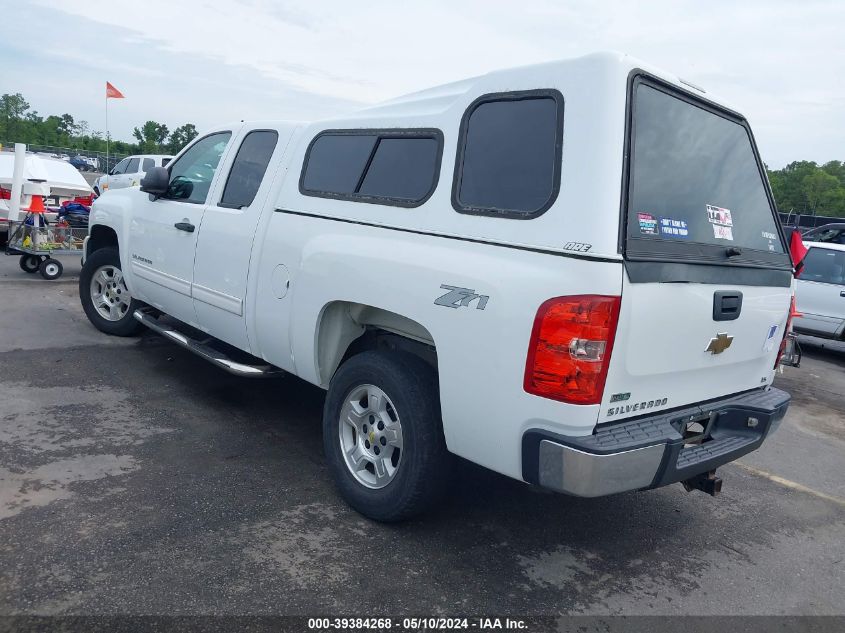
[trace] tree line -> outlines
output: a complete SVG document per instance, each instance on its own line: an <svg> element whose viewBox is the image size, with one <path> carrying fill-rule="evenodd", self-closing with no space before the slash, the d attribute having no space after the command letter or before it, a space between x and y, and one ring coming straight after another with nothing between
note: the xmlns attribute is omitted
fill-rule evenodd
<svg viewBox="0 0 845 633"><path fill-rule="evenodd" d="M17 142L29 145L67 148L81 152L106 152L106 138L102 131L92 129L86 120L76 120L69 114L42 116L32 108L21 93L0 95L0 143L9 144ZM153 121L148 121L133 130L134 143L109 138L109 150L114 154L160 153L175 154L198 135L194 124L187 123L170 131L166 125Z"/></svg>
<svg viewBox="0 0 845 633"><path fill-rule="evenodd" d="M814 161L796 161L779 170L769 170L768 175L779 212L807 215L845 217L845 163L838 161L830 161L820 166Z"/></svg>

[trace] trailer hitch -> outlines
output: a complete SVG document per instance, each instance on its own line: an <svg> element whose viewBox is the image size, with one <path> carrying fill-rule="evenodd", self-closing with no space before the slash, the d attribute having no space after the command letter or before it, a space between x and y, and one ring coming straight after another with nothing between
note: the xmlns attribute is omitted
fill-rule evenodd
<svg viewBox="0 0 845 633"><path fill-rule="evenodd" d="M716 471L714 470L700 474L692 478L682 481L682 483L686 491L699 490L715 497L721 492L722 486L722 482L721 478L716 476Z"/></svg>

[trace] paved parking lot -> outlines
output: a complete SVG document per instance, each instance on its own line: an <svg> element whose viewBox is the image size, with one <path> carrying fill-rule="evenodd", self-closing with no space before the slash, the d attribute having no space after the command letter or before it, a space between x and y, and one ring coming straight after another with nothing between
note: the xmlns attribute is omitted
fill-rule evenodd
<svg viewBox="0 0 845 633"><path fill-rule="evenodd" d="M320 435L321 391L293 378L255 382L232 377L151 334L130 341L105 337L88 325L76 298L77 260L65 258L65 277L53 283L21 272L12 257L0 262L0 614L190 614L505 614L845 614L845 346L806 341L804 366L780 376L778 385L794 394L793 406L780 430L760 451L720 470L725 490L719 498L684 491L680 486L589 501L540 492L468 464L461 465L451 497L437 512L404 525L384 526L363 519L338 500L323 462Z"/></svg>

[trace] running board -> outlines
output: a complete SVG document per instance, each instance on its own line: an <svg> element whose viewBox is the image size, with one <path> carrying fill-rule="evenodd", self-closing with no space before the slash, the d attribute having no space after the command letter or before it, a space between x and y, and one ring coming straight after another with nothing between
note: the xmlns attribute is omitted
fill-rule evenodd
<svg viewBox="0 0 845 633"><path fill-rule="evenodd" d="M223 353L207 344L212 338L201 341L191 338L170 326L162 323L156 317L139 309L134 311L133 316L136 320L157 333L185 348L224 370L236 375L244 377L270 377L284 375L284 371L270 364L254 365L235 362Z"/></svg>

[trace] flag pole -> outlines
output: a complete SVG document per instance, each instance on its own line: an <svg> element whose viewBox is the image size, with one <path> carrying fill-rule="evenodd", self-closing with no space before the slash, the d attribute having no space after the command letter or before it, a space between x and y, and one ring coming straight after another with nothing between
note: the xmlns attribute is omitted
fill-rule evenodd
<svg viewBox="0 0 845 633"><path fill-rule="evenodd" d="M106 153L105 178L106 186L110 185L108 175L110 171L109 166L109 138L108 113L108 90L106 90L106 137L107 149Z"/></svg>

